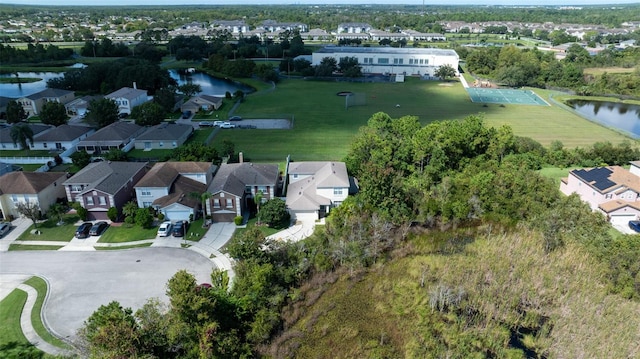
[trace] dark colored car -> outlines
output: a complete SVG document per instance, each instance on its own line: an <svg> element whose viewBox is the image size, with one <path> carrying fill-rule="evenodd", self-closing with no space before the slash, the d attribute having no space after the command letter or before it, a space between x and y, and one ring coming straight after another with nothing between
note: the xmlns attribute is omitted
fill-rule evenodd
<svg viewBox="0 0 640 359"><path fill-rule="evenodd" d="M182 115L183 120L184 119L187 119L191 117L192 114L191 111L184 111Z"/></svg>
<svg viewBox="0 0 640 359"><path fill-rule="evenodd" d="M228 121L241 121L242 119L242 117L240 116L232 116L228 118Z"/></svg>
<svg viewBox="0 0 640 359"><path fill-rule="evenodd" d="M175 223L174 223L173 227L172 234L175 237L183 237L185 234L187 230L188 223L185 221L179 221Z"/></svg>
<svg viewBox="0 0 640 359"><path fill-rule="evenodd" d="M0 223L0 238L1 238L7 233L11 230L11 224L7 222L2 222L4 223Z"/></svg>
<svg viewBox="0 0 640 359"><path fill-rule="evenodd" d="M81 239L87 238L89 235L91 228L94 225L90 222L85 222L78 227L75 234L75 237Z"/></svg>
<svg viewBox="0 0 640 359"><path fill-rule="evenodd" d="M99 221L101 222L97 222L91 227L89 235L93 236L98 236L102 234L108 227L108 223L103 221Z"/></svg>
<svg viewBox="0 0 640 359"><path fill-rule="evenodd" d="M635 221L635 220L633 221L629 221L628 225L629 225L630 228L636 232L640 232L640 221Z"/></svg>

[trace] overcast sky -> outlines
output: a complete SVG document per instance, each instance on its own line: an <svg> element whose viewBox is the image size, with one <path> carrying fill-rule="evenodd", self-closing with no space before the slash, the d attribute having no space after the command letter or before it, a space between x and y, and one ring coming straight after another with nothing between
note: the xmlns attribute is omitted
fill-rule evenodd
<svg viewBox="0 0 640 359"><path fill-rule="evenodd" d="M185 4L198 5L228 5L232 4L241 5L298 4L356 4L360 5L369 4L404 4L421 5L423 0L305 0L194 0L95 0L91 1L83 0L0 0L0 4L19 4L42 5L111 5L115 6L132 5L181 5ZM609 4L627 4L640 3L640 0L424 0L424 4L431 5L447 4L452 5L532 5L586 5Z"/></svg>

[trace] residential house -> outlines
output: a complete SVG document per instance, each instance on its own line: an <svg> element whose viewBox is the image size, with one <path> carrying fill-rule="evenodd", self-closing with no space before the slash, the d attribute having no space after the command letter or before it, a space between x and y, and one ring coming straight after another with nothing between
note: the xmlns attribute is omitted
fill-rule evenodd
<svg viewBox="0 0 640 359"><path fill-rule="evenodd" d="M253 200L258 192L262 192L262 201L266 201L275 197L281 182L280 175L277 164L233 163L235 164L222 164L214 177L207 191L211 194L210 205L210 211L213 221L220 222L232 222L236 216L241 216L249 210L252 209L255 204Z"/></svg>
<svg viewBox="0 0 640 359"><path fill-rule="evenodd" d="M345 33L353 34L358 33L368 34L373 28L370 24L366 23L351 22L349 23L342 23L338 25L337 32L338 34Z"/></svg>
<svg viewBox="0 0 640 359"><path fill-rule="evenodd" d="M222 106L223 98L209 95L199 95L191 98L186 102L181 105L181 111L184 112L189 111L192 113L196 113L201 110L206 111L218 110Z"/></svg>
<svg viewBox="0 0 640 359"><path fill-rule="evenodd" d="M218 167L207 162L170 162L156 163L135 186L137 202L139 207L151 207L164 214L165 218L172 221L187 220L191 217L196 218L202 202L200 196L207 191L207 187L211 182L217 168Z"/></svg>
<svg viewBox="0 0 640 359"><path fill-rule="evenodd" d="M308 25L303 23L295 22L280 22L273 20L264 20L260 27L268 32L277 32L286 30L291 31L297 30L300 32L304 32L308 31Z"/></svg>
<svg viewBox="0 0 640 359"><path fill-rule="evenodd" d="M147 128L145 132L140 135L135 139L134 144L136 149L150 150L155 149L174 149L181 145L192 135L194 130L192 125L188 124L162 123L161 124Z"/></svg>
<svg viewBox="0 0 640 359"><path fill-rule="evenodd" d="M46 213L51 205L57 202L57 200L66 198L63 183L67 178L67 174L60 172L31 172L15 171L4 174L0 178L0 217L6 219L10 218L9 216L16 218L20 216L16 206L20 202L26 203L26 202L38 204L42 213Z"/></svg>
<svg viewBox="0 0 640 359"><path fill-rule="evenodd" d="M107 152L112 149L120 149L127 152L134 146L134 140L145 131L145 128L130 122L123 121L119 121L104 127L77 143L76 147L78 151L85 151L91 154L98 155Z"/></svg>
<svg viewBox="0 0 640 359"><path fill-rule="evenodd" d="M640 161L631 162L631 171L619 166L612 166L570 170L568 177L562 179L560 189L564 194L569 195L575 193L584 201L588 203L593 210L603 213L614 227L626 227L629 221L638 219L640 214L640 169Z"/></svg>
<svg viewBox="0 0 640 359"><path fill-rule="evenodd" d="M94 128L84 126L69 125L65 124L40 133L34 136L32 149L41 150L53 150L64 151L71 148L74 148L77 143L95 132Z"/></svg>
<svg viewBox="0 0 640 359"><path fill-rule="evenodd" d="M104 98L101 96L97 95L95 96L86 96L79 98L77 98L70 102L65 105L68 115L73 116L77 115L83 117L85 116L92 101L94 101Z"/></svg>
<svg viewBox="0 0 640 359"><path fill-rule="evenodd" d="M134 197L135 193L134 186L147 173L148 167L147 162L128 162L102 161L89 164L63 183L68 201L77 202L88 211L90 220L108 220L107 212L110 207L116 207L121 214L122 207Z"/></svg>
<svg viewBox="0 0 640 359"><path fill-rule="evenodd" d="M326 41L331 39L332 35L328 33L323 29L316 28L312 28L314 29L311 29L307 32L300 33L300 35L303 40L318 41Z"/></svg>
<svg viewBox="0 0 640 359"><path fill-rule="evenodd" d="M130 115L133 108L144 103L150 101L146 90L137 89L134 82L134 88L124 87L105 96L107 98L115 101L118 106L119 110L119 114L125 114Z"/></svg>
<svg viewBox="0 0 640 359"><path fill-rule="evenodd" d="M344 162L291 162L288 164L287 177L288 181L286 203L292 218L297 221L314 221L325 217L331 209L340 205L350 194L351 182Z"/></svg>
<svg viewBox="0 0 640 359"><path fill-rule="evenodd" d="M3 162L0 161L0 176L1 176L7 173L19 170L21 166Z"/></svg>
<svg viewBox="0 0 640 359"><path fill-rule="evenodd" d="M11 125L6 127L0 127L0 149L5 150L22 150L20 143L14 143L11 137ZM35 124L28 124L32 131L34 136L34 141L36 136L37 136L53 129L54 127L49 125Z"/></svg>
<svg viewBox="0 0 640 359"><path fill-rule="evenodd" d="M245 34L250 31L250 27L246 24L244 20L215 20L211 22L211 27L218 30L227 30L234 35Z"/></svg>
<svg viewBox="0 0 640 359"><path fill-rule="evenodd" d="M39 115L45 103L50 102L58 102L64 104L66 104L76 99L73 91L64 90L60 89L48 88L46 89L31 95L17 99L17 102L22 105L23 108L28 117Z"/></svg>

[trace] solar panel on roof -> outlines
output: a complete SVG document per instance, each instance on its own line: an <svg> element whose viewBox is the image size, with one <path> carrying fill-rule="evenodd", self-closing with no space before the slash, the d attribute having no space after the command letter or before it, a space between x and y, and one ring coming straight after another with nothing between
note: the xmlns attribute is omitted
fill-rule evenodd
<svg viewBox="0 0 640 359"><path fill-rule="evenodd" d="M614 172L606 167L600 167L588 170L582 169L573 171L578 177L591 184L596 188L600 190L604 190L611 187L617 184L609 179L609 176Z"/></svg>

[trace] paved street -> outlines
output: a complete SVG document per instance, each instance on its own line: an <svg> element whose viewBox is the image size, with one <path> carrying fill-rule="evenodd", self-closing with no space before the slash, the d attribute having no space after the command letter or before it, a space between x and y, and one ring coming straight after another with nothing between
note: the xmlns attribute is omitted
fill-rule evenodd
<svg viewBox="0 0 640 359"><path fill-rule="evenodd" d="M10 290L10 286L4 280L16 282L17 275L25 275L25 279L32 275L38 275L49 281L50 291L48 300L44 310L44 318L51 328L59 337L72 339L87 317L101 305L106 304L113 300L119 301L123 306L138 309L150 298L156 297L167 303L169 301L165 294L167 281L180 269L185 269L194 274L198 282L210 282L210 274L215 265L211 260L195 252L176 248L141 248L119 251L66 252L60 251L32 251L0 252L0 273L3 283L0 294Z"/></svg>

